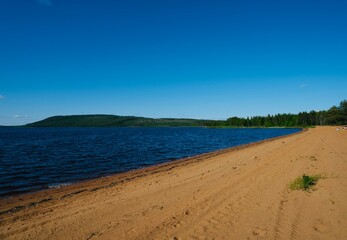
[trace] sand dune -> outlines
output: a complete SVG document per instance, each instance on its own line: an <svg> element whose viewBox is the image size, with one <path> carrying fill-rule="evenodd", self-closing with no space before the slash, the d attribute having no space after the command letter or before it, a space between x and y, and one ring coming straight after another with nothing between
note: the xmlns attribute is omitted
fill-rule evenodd
<svg viewBox="0 0 347 240"><path fill-rule="evenodd" d="M347 239L347 131L338 131L333 127L319 127L294 135L244 147L217 152L150 168L64 187L60 189L44 191L0 201L0 239L335 239ZM323 174L327 177L319 181L312 191L290 191L288 185L291 181L302 174Z"/></svg>

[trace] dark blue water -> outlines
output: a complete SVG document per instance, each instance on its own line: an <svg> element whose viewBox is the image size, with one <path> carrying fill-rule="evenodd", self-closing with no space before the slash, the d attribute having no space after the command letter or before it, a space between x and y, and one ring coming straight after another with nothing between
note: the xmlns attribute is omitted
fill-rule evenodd
<svg viewBox="0 0 347 240"><path fill-rule="evenodd" d="M61 184L113 174L190 156L261 140L300 131L300 129L224 129L202 128L168 128L163 127L159 128L0 128L0 197L57 186Z"/></svg>

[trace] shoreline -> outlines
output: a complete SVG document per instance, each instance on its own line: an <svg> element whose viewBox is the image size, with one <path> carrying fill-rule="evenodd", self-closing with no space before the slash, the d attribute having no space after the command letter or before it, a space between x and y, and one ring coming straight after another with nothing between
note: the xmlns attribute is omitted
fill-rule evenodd
<svg viewBox="0 0 347 240"><path fill-rule="evenodd" d="M129 181L132 179L159 172L165 171L177 167L176 165L182 164L186 165L192 163L210 158L225 153L251 147L260 144L288 137L293 135L300 134L308 130L306 128L302 128L299 132L292 133L259 141L218 150L178 159L141 168L131 170L94 178L87 179L74 182L61 183L62 187L43 189L31 192L27 192L10 196L5 196L0 199L0 215L20 210L27 207L33 206L42 202L52 201L50 200L64 198L69 195L75 195L87 191L95 191L99 189L108 187L116 184L123 183L125 179L131 179L125 181ZM15 209L5 209L2 207L10 204L11 205L16 202L20 203L23 205L14 206ZM42 195L43 197L48 195L54 195L47 198L40 199ZM91 185L98 185L94 189ZM27 202L26 199L31 199L31 202ZM101 185L106 185L104 186L99 186L99 181Z"/></svg>
<svg viewBox="0 0 347 240"><path fill-rule="evenodd" d="M287 135L165 163L107 177L86 181L56 189L45 190L0 201L0 239L112 239L116 237L120 239L271 239L347 239L347 193L345 189L347 185L347 152L345 148L347 141L347 131L336 131L336 127L318 127ZM325 173L327 178L320 180L312 191L290 191L287 185L296 178L305 174L311 175Z"/></svg>

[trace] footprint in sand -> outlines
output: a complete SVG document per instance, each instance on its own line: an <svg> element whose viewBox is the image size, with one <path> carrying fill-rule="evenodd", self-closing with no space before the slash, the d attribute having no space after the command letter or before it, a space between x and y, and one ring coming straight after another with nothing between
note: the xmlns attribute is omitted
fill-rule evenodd
<svg viewBox="0 0 347 240"><path fill-rule="evenodd" d="M179 221L175 224L174 223L174 227L177 228L181 227L183 224L183 222Z"/></svg>
<svg viewBox="0 0 347 240"><path fill-rule="evenodd" d="M252 231L252 234L255 236L264 236L266 234L266 230L258 227Z"/></svg>
<svg viewBox="0 0 347 240"><path fill-rule="evenodd" d="M327 233L331 231L331 223L327 221L325 221L321 219L317 219L316 222L313 227L314 230L321 233Z"/></svg>

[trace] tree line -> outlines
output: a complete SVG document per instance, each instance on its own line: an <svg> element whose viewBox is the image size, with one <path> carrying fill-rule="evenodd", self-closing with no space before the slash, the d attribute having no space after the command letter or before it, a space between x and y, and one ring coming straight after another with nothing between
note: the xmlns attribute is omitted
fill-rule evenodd
<svg viewBox="0 0 347 240"><path fill-rule="evenodd" d="M235 127L288 127L305 126L328 125L347 125L347 100L343 100L338 106L332 106L329 110L319 111L301 112L297 114L281 114L262 116L246 117L248 118L232 117L229 118L225 121L209 121L205 124L210 127L226 126Z"/></svg>

